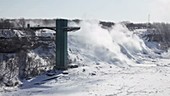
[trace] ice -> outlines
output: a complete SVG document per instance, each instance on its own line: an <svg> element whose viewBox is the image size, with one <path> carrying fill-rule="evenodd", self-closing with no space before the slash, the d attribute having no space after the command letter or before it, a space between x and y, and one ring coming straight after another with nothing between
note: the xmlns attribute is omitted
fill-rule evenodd
<svg viewBox="0 0 170 96"><path fill-rule="evenodd" d="M146 29L137 30L133 31L129 31L125 26L121 24L117 24L110 29L103 29L97 20L83 20L79 24L72 22L69 23L69 26L79 26L82 28L78 31L68 33L68 47L69 63L76 64L80 67L73 69L69 69L65 72L61 71L56 73L53 77L58 77L47 81L50 77L44 74L23 82L23 86L18 89L14 87L15 91L9 92L1 92L0 95L3 96L10 96L11 94L14 96L170 96L170 66L169 61L170 51L159 54L155 53L156 44L153 42L149 43L141 38L139 34L145 34ZM44 63L43 58L39 57L33 52L28 55L33 56L37 59ZM5 90L9 90L8 88L4 88ZM46 54L42 53L43 57ZM45 33L48 33L47 29ZM63 74L67 72L69 74Z"/></svg>
<svg viewBox="0 0 170 96"><path fill-rule="evenodd" d="M115 24L117 25L113 26L111 30L108 30L101 28L101 25L99 25L99 21L90 21L86 20L88 21L83 21L78 25L82 28L78 31L73 33L69 33L68 40L68 45L70 50L75 51L74 54L81 54L81 57L83 57L87 59L85 61L93 62L93 61L97 62L101 61L106 62L110 64L113 64L125 67L126 66L135 64L139 58L136 56L146 54L150 54L153 52L145 45L144 41L131 31L128 30L125 26L120 24Z"/></svg>

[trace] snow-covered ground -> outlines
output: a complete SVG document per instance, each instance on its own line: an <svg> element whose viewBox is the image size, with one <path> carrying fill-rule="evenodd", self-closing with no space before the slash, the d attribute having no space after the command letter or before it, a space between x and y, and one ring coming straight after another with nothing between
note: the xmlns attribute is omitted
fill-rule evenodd
<svg viewBox="0 0 170 96"><path fill-rule="evenodd" d="M23 85L17 88L1 88L0 96L170 96L170 52L163 53L161 54L157 54L159 50L153 50L147 47L143 40L136 34L130 31L125 27L119 24L115 25L111 30L102 29L98 22L99 21L86 21L82 21L79 25L71 23L68 25L75 26L79 26L82 28L78 31L74 32L68 34L68 49L70 62L73 64L79 65L79 67L74 69L69 69L65 71L61 71L51 72L52 73L56 73L51 76L44 74L31 79L23 81ZM154 47L156 45L151 45Z"/></svg>

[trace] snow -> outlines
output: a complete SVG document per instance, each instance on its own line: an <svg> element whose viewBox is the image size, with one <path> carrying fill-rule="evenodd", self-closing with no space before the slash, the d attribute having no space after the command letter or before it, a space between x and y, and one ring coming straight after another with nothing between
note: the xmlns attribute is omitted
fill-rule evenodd
<svg viewBox="0 0 170 96"><path fill-rule="evenodd" d="M54 35L52 35L56 32L48 29L42 29L35 32L36 37L37 36L48 37L54 37Z"/></svg>
<svg viewBox="0 0 170 96"><path fill-rule="evenodd" d="M70 32L68 35L68 47L69 58L72 64L76 64L80 67L73 69L69 69L65 71L54 71L50 73L54 76L47 76L46 73L38 76L29 80L24 80L23 85L17 88L9 88L5 87L0 90L1 91L0 96L63 96L169 96L170 94L170 60L170 51L159 54L155 53L155 50L151 49L150 47L156 47L153 43L149 48L141 37L129 30L124 26L120 24L116 24L111 30L102 29L97 20L87 20L73 26L79 26L82 28L78 31L74 32ZM34 55L32 52L30 55ZM72 22L70 26L73 24ZM159 49L156 50L159 51Z"/></svg>
<svg viewBox="0 0 170 96"><path fill-rule="evenodd" d="M0 37L4 37L8 38L13 37L22 37L26 35L27 34L25 34L21 31L17 30L3 29L4 30L0 30Z"/></svg>

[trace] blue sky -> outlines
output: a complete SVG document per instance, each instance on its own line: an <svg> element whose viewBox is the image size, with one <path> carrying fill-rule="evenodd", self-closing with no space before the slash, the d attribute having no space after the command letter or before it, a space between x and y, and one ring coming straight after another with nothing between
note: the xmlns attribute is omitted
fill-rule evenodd
<svg viewBox="0 0 170 96"><path fill-rule="evenodd" d="M151 14L151 19L152 21L152 17L155 18L154 16L158 16L154 13L154 6L159 3L155 3L154 5L153 1L161 1L159 0L0 0L0 17L3 18L22 18L20 17L29 18L68 18L72 19L76 18L85 19L95 19L111 21L119 22L120 21L124 21L143 22L147 22L148 18L148 14ZM153 21L161 21L160 17L159 20L153 19ZM166 19L164 20L162 18L162 21L167 21ZM162 0L165 1L167 0Z"/></svg>

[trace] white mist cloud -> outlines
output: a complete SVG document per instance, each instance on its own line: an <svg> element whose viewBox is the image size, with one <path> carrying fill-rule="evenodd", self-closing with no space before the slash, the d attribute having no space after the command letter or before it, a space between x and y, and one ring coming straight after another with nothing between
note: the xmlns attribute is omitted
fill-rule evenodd
<svg viewBox="0 0 170 96"><path fill-rule="evenodd" d="M170 22L170 11L169 13L170 7L170 0L152 0L151 7L151 21L167 22Z"/></svg>

